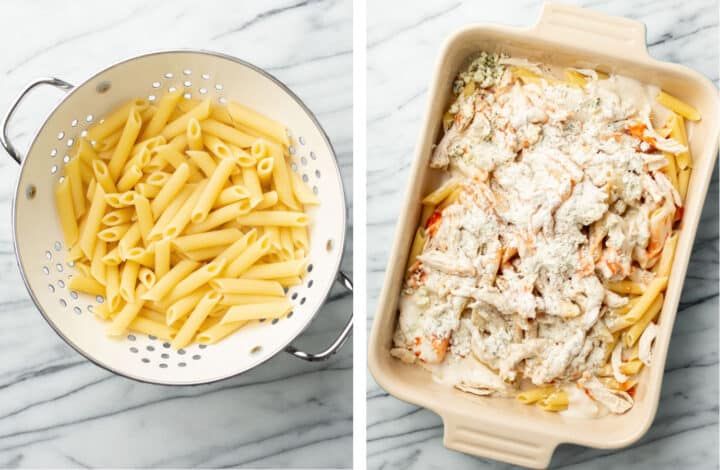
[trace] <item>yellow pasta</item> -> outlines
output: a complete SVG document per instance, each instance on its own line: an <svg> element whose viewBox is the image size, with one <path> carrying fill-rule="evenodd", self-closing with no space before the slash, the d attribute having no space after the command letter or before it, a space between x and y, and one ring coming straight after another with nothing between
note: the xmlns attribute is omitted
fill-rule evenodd
<svg viewBox="0 0 720 470"><path fill-rule="evenodd" d="M449 180L441 186L423 198L422 204L425 205L437 206L457 188L461 185L457 180Z"/></svg>
<svg viewBox="0 0 720 470"><path fill-rule="evenodd" d="M236 146L243 148L251 147L255 140L256 139L232 127L212 119L207 119L201 123L202 131L207 134L214 136Z"/></svg>
<svg viewBox="0 0 720 470"><path fill-rule="evenodd" d="M73 204L73 198L69 178L64 178L57 186L55 192L55 197L56 205L66 245L70 246L76 243L79 235L79 231Z"/></svg>
<svg viewBox="0 0 720 470"><path fill-rule="evenodd" d="M108 166L109 173L113 181L117 180L124 165L131 152L133 144L137 138L141 128L142 120L137 109L133 108L130 112L121 137L113 153Z"/></svg>
<svg viewBox="0 0 720 470"><path fill-rule="evenodd" d="M661 311L664 299L664 295L661 293L656 296L648 308L639 320L628 329L623 336L624 344L625 348L630 348L635 344L647 327L658 315Z"/></svg>
<svg viewBox="0 0 720 470"><path fill-rule="evenodd" d="M215 171L217 166L214 159L206 152L202 151L188 150L186 153L190 159L192 161L196 164L205 175L205 176L210 177Z"/></svg>
<svg viewBox="0 0 720 470"><path fill-rule="evenodd" d="M224 294L238 294L253 295L274 296L281 297L285 295L282 285L278 281L247 279L221 278L210 280L210 286L215 289Z"/></svg>
<svg viewBox="0 0 720 470"><path fill-rule="evenodd" d="M262 319L268 319L279 318L289 313L292 309L292 304L285 298L273 301L255 304L238 305L230 307L227 312L223 317L220 324L225 324L243 321Z"/></svg>
<svg viewBox="0 0 720 470"><path fill-rule="evenodd" d="M645 290L645 286L639 283L628 280L623 280L621 281L611 281L606 283L606 287L612 291L621 294L629 294L638 295L642 294Z"/></svg>
<svg viewBox="0 0 720 470"><path fill-rule="evenodd" d="M426 241L426 234L424 229L421 227L416 230L416 231L406 265L406 271L410 269L414 264L418 255L421 253Z"/></svg>
<svg viewBox="0 0 720 470"><path fill-rule="evenodd" d="M550 396L556 390L555 387L539 387L531 389L522 391L516 397L516 399L525 404L532 404L544 399Z"/></svg>
<svg viewBox="0 0 720 470"><path fill-rule="evenodd" d="M282 147L276 144L270 144L270 154L273 159L272 173L274 188L278 195L279 200L288 207L295 210L299 208L294 196L289 173L290 171L286 163Z"/></svg>
<svg viewBox="0 0 720 470"><path fill-rule="evenodd" d="M188 123L193 118L200 121L206 119L210 113L211 99L207 98L202 102L176 119L169 123L160 134L166 139L170 139L186 131Z"/></svg>
<svg viewBox="0 0 720 470"><path fill-rule="evenodd" d="M221 297L219 293L212 291L204 295L198 304L191 313L187 321L184 322L171 344L176 349L182 348L189 344L200 326L213 308L217 304Z"/></svg>
<svg viewBox="0 0 720 470"><path fill-rule="evenodd" d="M289 139L283 126L255 112L237 105L235 111L244 121L235 121L227 107L211 104L211 100L183 99L181 89L164 95L155 106L141 99L127 102L89 130L86 138L78 138L66 171L55 189L57 209L68 249L67 260L74 262L75 272L67 284L72 290L106 298L95 310L96 317L109 322L107 335L120 336L131 330L164 339L178 349L194 341L208 344L221 340L254 319L280 317L292 309L284 287L301 284L310 247L308 228L310 221L302 206L320 203L317 197L287 165Z"/></svg>
<svg viewBox="0 0 720 470"><path fill-rule="evenodd" d="M231 158L225 158L218 165L215 172L211 176L209 180L192 211L191 221L196 224L203 222L207 219L209 212L218 196L222 190L223 186L227 181L233 169L237 167L235 159Z"/></svg>
<svg viewBox="0 0 720 470"><path fill-rule="evenodd" d="M693 107L679 99L663 91L662 91L656 96L656 101L676 113L691 121L698 121L701 117L699 112Z"/></svg>
<svg viewBox="0 0 720 470"><path fill-rule="evenodd" d="M248 127L272 138L272 139L285 146L289 146L289 139L287 133L287 129L279 123L247 107L231 101L228 105L228 110L234 122ZM253 144L251 142L248 146Z"/></svg>
<svg viewBox="0 0 720 470"><path fill-rule="evenodd" d="M682 170L678 174L678 191L683 202L685 202L689 183L691 169L687 168Z"/></svg>

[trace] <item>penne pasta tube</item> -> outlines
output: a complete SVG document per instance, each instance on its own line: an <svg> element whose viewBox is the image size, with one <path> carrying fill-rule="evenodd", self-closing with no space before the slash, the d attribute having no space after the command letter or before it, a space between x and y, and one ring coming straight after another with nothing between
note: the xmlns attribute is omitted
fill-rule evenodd
<svg viewBox="0 0 720 470"><path fill-rule="evenodd" d="M296 276L291 276L293 277L288 277L278 278L274 279L275 281L280 283L283 287L290 287L302 284L302 280L300 277Z"/></svg>
<svg viewBox="0 0 720 470"><path fill-rule="evenodd" d="M282 147L276 144L270 144L270 154L273 159L272 176L274 187L273 189L277 192L279 200L288 207L295 210L299 209L298 203L295 199L292 188L292 184L290 178L290 170L287 165Z"/></svg>
<svg viewBox="0 0 720 470"><path fill-rule="evenodd" d="M69 179L65 178L56 186L55 193L55 201L66 245L70 246L77 242L79 235L79 230L73 205L73 197Z"/></svg>
<svg viewBox="0 0 720 470"><path fill-rule="evenodd" d="M201 123L202 131L206 134L211 135L224 141L242 148L247 148L251 147L255 139L252 137L234 128L213 119L207 119Z"/></svg>
<svg viewBox="0 0 720 470"><path fill-rule="evenodd" d="M242 273L242 277L250 279L275 279L293 277L301 277L302 274L307 264L307 259L301 259L299 260L295 260L273 263L259 264L251 267Z"/></svg>
<svg viewBox="0 0 720 470"><path fill-rule="evenodd" d="M76 273L73 274L68 283L68 288L75 291L100 296L105 296L105 287L95 279L86 274Z"/></svg>
<svg viewBox="0 0 720 470"><path fill-rule="evenodd" d="M547 411L559 411L567 409L569 401L568 398L567 393L561 390L557 390L548 396L542 399L537 402L538 406Z"/></svg>
<svg viewBox="0 0 720 470"><path fill-rule="evenodd" d="M127 252L132 248L135 247L140 240L141 236L139 225L137 223L133 223L122 238L118 241L118 247L121 257L125 257Z"/></svg>
<svg viewBox="0 0 720 470"><path fill-rule="evenodd" d="M117 190L107 166L102 160L95 160L92 164L93 173L97 182L103 189L107 193L116 193Z"/></svg>
<svg viewBox="0 0 720 470"><path fill-rule="evenodd" d="M248 212L248 208L243 206L242 202L237 202L220 208L211 212L205 220L198 224L191 224L185 231L186 234L194 234L209 231L243 215Z"/></svg>
<svg viewBox="0 0 720 470"><path fill-rule="evenodd" d="M182 96L182 90L175 90L175 91L167 93L161 97L158 103L158 109L149 122L142 135L142 139L148 139L156 136L161 133L168 121L172 112Z"/></svg>
<svg viewBox="0 0 720 470"><path fill-rule="evenodd" d="M298 201L304 205L320 205L320 200L316 195L302 180L295 172L289 171L290 174L293 192Z"/></svg>
<svg viewBox="0 0 720 470"><path fill-rule="evenodd" d="M183 260L177 264L163 276L157 276L158 280L152 288L143 295L143 300L156 301L160 301L181 281L198 267L198 263L187 260Z"/></svg>
<svg viewBox="0 0 720 470"><path fill-rule="evenodd" d="M92 277L103 285L106 285L106 266L101 259L105 256L107 246L106 242L99 240L101 241L96 242L95 249L90 266L90 273Z"/></svg>
<svg viewBox="0 0 720 470"><path fill-rule="evenodd" d="M257 164L257 173L260 180L262 186L269 188L272 177L273 163L273 157L267 157L260 160Z"/></svg>
<svg viewBox="0 0 720 470"><path fill-rule="evenodd" d="M268 143L262 139L256 139L253 143L250 149L250 154L258 161L263 158L270 156L270 151Z"/></svg>
<svg viewBox="0 0 720 470"><path fill-rule="evenodd" d="M123 260L120 254L119 249L116 245L112 250L108 251L102 259L103 263L107 266L116 266L120 264Z"/></svg>
<svg viewBox="0 0 720 470"><path fill-rule="evenodd" d="M226 188L221 191L214 203L213 208L214 209L236 202L246 199L248 199L248 209L249 207L249 201L250 195L248 191L244 186L238 185L234 185Z"/></svg>
<svg viewBox="0 0 720 470"><path fill-rule="evenodd" d="M215 172L212 174L204 188L195 206L192 211L191 220L194 224L198 224L206 220L213 205L222 190L223 186L228 180L233 169L237 167L235 159L231 158L225 158L218 165Z"/></svg>
<svg viewBox="0 0 720 470"><path fill-rule="evenodd" d="M218 342L233 333L247 324L248 322L241 321L225 324L218 323L207 329L198 333L196 340L201 344L213 344Z"/></svg>
<svg viewBox="0 0 720 470"><path fill-rule="evenodd" d="M194 261L204 261L216 258L216 257L226 249L228 245L220 245L186 252L182 252L182 255Z"/></svg>
<svg viewBox="0 0 720 470"><path fill-rule="evenodd" d="M154 272L149 268L144 266L139 269L138 275L138 279L142 285L149 289L154 285L156 281L156 277Z"/></svg>
<svg viewBox="0 0 720 470"><path fill-rule="evenodd" d="M437 206L457 188L461 185L458 180L452 179L447 181L442 185L438 188L423 198L422 204L425 205Z"/></svg>
<svg viewBox="0 0 720 470"><path fill-rule="evenodd" d="M171 344L172 348L179 349L185 347L192 339L202 323L220 299L221 295L213 290L204 295L198 304L193 310L188 318L183 324Z"/></svg>
<svg viewBox="0 0 720 470"><path fill-rule="evenodd" d="M524 404L532 404L546 398L552 394L556 389L555 387L538 387L533 389L525 390L521 391L516 397L517 400Z"/></svg>
<svg viewBox="0 0 720 470"><path fill-rule="evenodd" d="M171 255L170 244L170 240L161 240L153 243L155 254L154 267L157 280L160 279L167 274L170 269L170 259Z"/></svg>
<svg viewBox="0 0 720 470"><path fill-rule="evenodd" d="M285 294L282 285L276 281L249 279L217 278L210 281L210 286L215 289L224 294L236 294L255 295L283 297Z"/></svg>
<svg viewBox="0 0 720 470"><path fill-rule="evenodd" d="M92 126L87 132L86 139L91 142L94 141L99 142L115 132L120 131L127 122L129 113L134 109L137 111L141 111L148 107L149 103L143 99L135 99L118 108L107 116L100 122Z"/></svg>
<svg viewBox="0 0 720 470"><path fill-rule="evenodd" d="M144 334L151 335L163 340L171 341L177 333L177 330L168 326L143 316L136 316L130 323L127 328L128 330ZM140 311L142 315L144 309Z"/></svg>
<svg viewBox="0 0 720 470"><path fill-rule="evenodd" d="M106 286L105 284L106 292L106 301L105 305L109 305L110 310L115 311L119 309L121 302L121 298L119 293L120 285L120 271L117 265L106 265Z"/></svg>
<svg viewBox="0 0 720 470"><path fill-rule="evenodd" d="M240 104L231 101L228 105L228 110L234 123L241 124L270 137L277 142L285 146L289 146L289 139L287 133L287 129L282 125L266 116ZM243 147L252 146L252 140L249 144ZM242 147L244 145L236 144Z"/></svg>
<svg viewBox="0 0 720 470"><path fill-rule="evenodd" d="M623 280L621 281L611 281L606 283L606 287L610 290L616 293L622 294L626 294L641 295L645 290L645 286L639 283L628 280Z"/></svg>
<svg viewBox="0 0 720 470"><path fill-rule="evenodd" d="M275 296L251 295L226 293L223 294L219 304L225 306L245 305L252 304L258 304L277 301L280 297Z"/></svg>
<svg viewBox="0 0 720 470"><path fill-rule="evenodd" d="M189 121L194 118L200 121L207 119L210 113L211 99L207 98L202 102L165 126L161 133L164 138L168 140L185 132ZM204 126L201 130L205 131Z"/></svg>
<svg viewBox="0 0 720 470"><path fill-rule="evenodd" d="M139 134L142 122L140 114L136 108L132 108L130 112L126 123L123 129L121 138L117 144L108 165L109 174L113 181L116 181L120 175L120 171L124 166L131 152L133 145Z"/></svg>
<svg viewBox="0 0 720 470"><path fill-rule="evenodd" d="M118 209L111 211L107 213L103 216L102 221L103 225L110 226L114 226L131 222L135 212L133 207L125 207L127 208Z"/></svg>
<svg viewBox="0 0 720 470"><path fill-rule="evenodd" d="M155 260L155 255L154 244L147 248L137 247L130 248L125 254L125 259L133 261L141 265L150 268L154 268Z"/></svg>
<svg viewBox="0 0 720 470"><path fill-rule="evenodd" d="M687 168L682 170L678 174L678 191L680 195L682 201L685 203L690 176L691 169Z"/></svg>
<svg viewBox="0 0 720 470"><path fill-rule="evenodd" d="M203 265L190 274L177 284L167 296L167 302L171 303L191 293L195 290L206 284L212 279L220 275L225 267L226 262L223 260L216 261Z"/></svg>
<svg viewBox="0 0 720 470"><path fill-rule="evenodd" d="M86 203L82 178L80 171L80 159L76 157L69 161L65 166L65 172L66 178L69 182L70 189L72 197L72 205L75 218L78 219L86 212Z"/></svg>
<svg viewBox="0 0 720 470"><path fill-rule="evenodd" d="M185 204L197 187L193 185L186 185L179 194L162 213L151 230L148 237L151 242L158 241L163 238L163 232L168 225L175 217Z"/></svg>
<svg viewBox="0 0 720 470"><path fill-rule="evenodd" d="M95 191L88 213L84 228L79 237L79 243L83 253L89 260L94 252L97 234L102 223L102 217L106 208L105 193L99 184Z"/></svg>
<svg viewBox="0 0 720 470"><path fill-rule="evenodd" d="M85 138L79 138L78 141L78 145L76 151L77 158L79 158L83 163L87 165L91 165L93 160L98 158L97 154L93 148Z"/></svg>
<svg viewBox="0 0 720 470"><path fill-rule="evenodd" d="M636 323L651 306L655 299L666 286L668 278L666 277L656 277L647 287L645 291L637 302L626 316L627 320L632 323Z"/></svg>
<svg viewBox="0 0 720 470"><path fill-rule="evenodd" d="M307 227L291 227L290 231L292 238L294 248L303 250L308 253L310 249L310 245Z"/></svg>
<svg viewBox="0 0 720 470"><path fill-rule="evenodd" d="M237 277L246 271L262 257L269 252L271 243L268 235L264 235L247 246L237 257L228 264L224 274L227 277Z"/></svg>
<svg viewBox="0 0 720 470"><path fill-rule="evenodd" d="M120 178L117 184L117 190L122 192L127 191L131 189L139 182L143 175L142 169L136 165L132 165Z"/></svg>
<svg viewBox="0 0 720 470"><path fill-rule="evenodd" d="M126 303L108 327L107 332L108 336L119 336L124 334L127 330L129 325L134 321L146 301L139 295L136 300ZM145 289L143 285L138 288L140 294L142 294Z"/></svg>
<svg viewBox="0 0 720 470"><path fill-rule="evenodd" d="M197 290L186 296L179 299L170 305L166 310L166 316L165 321L167 325L172 325L184 317L195 308L200 301L211 289L206 287Z"/></svg>
<svg viewBox="0 0 720 470"><path fill-rule="evenodd" d="M678 234L676 231L666 239L661 256L660 260L653 269L657 268L656 275L662 277L669 277L678 240Z"/></svg>
<svg viewBox="0 0 720 470"><path fill-rule="evenodd" d="M256 211L238 217L238 221L241 225L252 226L274 226L297 227L307 226L309 222L309 218L306 214L301 212L281 211Z"/></svg>
<svg viewBox="0 0 720 470"><path fill-rule="evenodd" d="M684 170L692 167L692 159L690 155L690 149L687 137L685 122L682 116L678 114L673 114L670 129L670 137L678 142L683 146L687 147L687 151L678 153L676 156L677 165L680 170Z"/></svg>
<svg viewBox="0 0 720 470"><path fill-rule="evenodd" d="M225 324L253 320L279 318L289 313L292 309L292 305L288 299L285 298L274 301L256 304L238 305L230 307L227 312L222 318L219 324Z"/></svg>
<svg viewBox="0 0 720 470"><path fill-rule="evenodd" d="M140 194L134 194L134 206L138 224L143 242L147 245L149 239L149 235L154 223L151 206L149 200L144 196Z"/></svg>
<svg viewBox="0 0 720 470"><path fill-rule="evenodd" d="M177 194L181 192L190 175L190 171L189 167L186 163L182 163L152 201L151 206L153 213L153 217L156 221L160 217L162 212L167 208L171 201Z"/></svg>
<svg viewBox="0 0 720 470"><path fill-rule="evenodd" d="M274 206L278 203L278 197L276 191L268 191L262 195L262 200L253 208L256 210L263 210L268 209Z"/></svg>
<svg viewBox="0 0 720 470"><path fill-rule="evenodd" d="M239 147L233 145L229 145L230 149L232 153L237 159L238 165L241 167L255 167L257 164L257 159L247 152Z"/></svg>
<svg viewBox="0 0 720 470"><path fill-rule="evenodd" d="M255 207L263 201L263 193L260 181L255 168L246 168L242 168L242 176L244 185L250 194L251 207ZM277 198L277 193L274 194Z"/></svg>
<svg viewBox="0 0 720 470"><path fill-rule="evenodd" d="M664 299L664 295L660 292L654 299L652 303L644 313L641 318L628 329L623 336L623 343L626 348L630 348L635 345L635 344L649 324L656 318L662 309Z"/></svg>
<svg viewBox="0 0 720 470"><path fill-rule="evenodd" d="M105 194L104 197L105 202L112 207L118 209L130 206L134 204L135 191L129 191L122 193L117 193Z"/></svg>
<svg viewBox="0 0 720 470"><path fill-rule="evenodd" d="M192 162L194 162L200 169L204 173L206 177L210 177L215 171L217 166L214 159L205 151L189 150L185 152L188 156Z"/></svg>
<svg viewBox="0 0 720 470"><path fill-rule="evenodd" d="M144 182L150 185L155 186L161 188L165 185L172 175L173 174L163 171L154 171L145 178Z"/></svg>
<svg viewBox="0 0 720 470"><path fill-rule="evenodd" d="M406 271L410 270L415 263L418 255L422 252L423 247L425 246L426 240L426 233L424 228L419 227L416 232L411 248L406 266Z"/></svg>
<svg viewBox="0 0 720 470"><path fill-rule="evenodd" d="M121 272L120 284L120 288L119 292L121 297L127 302L134 302L136 297L136 286L139 269L139 264L131 260L127 260L124 265Z"/></svg>
<svg viewBox="0 0 720 470"><path fill-rule="evenodd" d="M201 195L207 183L207 180L203 180L193 191L189 198L187 198L179 209L165 227L163 228L162 233L163 238L167 239L171 239L182 233L190 222L192 211Z"/></svg>
<svg viewBox="0 0 720 470"><path fill-rule="evenodd" d="M240 239L244 235L238 229L224 229L222 230L212 231L179 237L173 240L173 245L179 250L187 252L204 248L212 247L220 245L229 245Z"/></svg>
<svg viewBox="0 0 720 470"><path fill-rule="evenodd" d="M661 91L656 97L657 102L661 104L676 113L691 121L698 121L701 117L699 112L693 107L679 99L663 91Z"/></svg>
<svg viewBox="0 0 720 470"><path fill-rule="evenodd" d="M187 133L188 147L192 150L198 151L204 149L203 138L199 121L195 118L191 118L188 122L187 129Z"/></svg>
<svg viewBox="0 0 720 470"><path fill-rule="evenodd" d="M155 198L159 193L162 188L145 183L138 183L135 188L136 188L138 194L140 194L149 199Z"/></svg>

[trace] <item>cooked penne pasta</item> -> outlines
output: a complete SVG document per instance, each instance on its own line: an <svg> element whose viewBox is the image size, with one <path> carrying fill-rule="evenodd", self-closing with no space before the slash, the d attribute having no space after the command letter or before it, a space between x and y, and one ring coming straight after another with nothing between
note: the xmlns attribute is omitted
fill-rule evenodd
<svg viewBox="0 0 720 470"><path fill-rule="evenodd" d="M247 107L231 101L228 105L228 110L232 118L233 122L246 126L262 134L266 135L284 146L289 146L289 139L287 133L287 129L279 123ZM253 144L250 142L246 147ZM235 144L242 146L241 144Z"/></svg>
<svg viewBox="0 0 720 470"><path fill-rule="evenodd" d="M227 312L222 318L219 324L225 324L244 321L263 319L268 319L279 318L289 313L292 309L292 304L285 298L262 303L253 304L239 305L230 307Z"/></svg>

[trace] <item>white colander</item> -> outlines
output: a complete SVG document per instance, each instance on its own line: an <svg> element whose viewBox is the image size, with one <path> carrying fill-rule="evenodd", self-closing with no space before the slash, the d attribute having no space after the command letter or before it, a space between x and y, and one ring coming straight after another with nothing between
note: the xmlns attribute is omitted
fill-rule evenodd
<svg viewBox="0 0 720 470"><path fill-rule="evenodd" d="M352 291L351 281L339 269L344 244L346 208L342 183L333 149L325 133L312 113L286 86L263 70L233 57L205 51L169 51L148 54L117 63L96 74L77 87L53 77L35 80L18 95L3 120L0 142L21 167L13 205L14 244L21 275L36 306L56 332L70 345L94 363L115 373L141 381L166 384L200 384L227 378L251 369L283 350L305 360L324 360L338 350L352 331L352 316L333 344L315 355L288 346L309 324L324 302L336 280ZM119 341L105 335L106 325L95 317L91 310L104 299L68 290L68 282L74 271L73 264L65 261L66 248L56 213L52 188L61 175L73 143L92 125L117 106L133 98L144 97L152 102L172 88L184 89L187 97L202 98L209 96L219 104L234 100L256 109L286 124L291 135L291 166L321 199L322 204L309 210L311 237L308 271L301 285L290 288L288 294L294 306L288 317L264 322L254 322L218 344L209 346L195 345L176 351L167 343L147 335L129 334ZM34 138L26 157L22 159L7 137L8 121L25 95L38 85L50 85L69 92L51 113Z"/></svg>

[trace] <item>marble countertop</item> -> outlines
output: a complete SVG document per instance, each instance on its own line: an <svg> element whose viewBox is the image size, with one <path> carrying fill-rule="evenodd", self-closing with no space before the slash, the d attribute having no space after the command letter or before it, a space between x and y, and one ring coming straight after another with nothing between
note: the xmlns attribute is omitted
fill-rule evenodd
<svg viewBox="0 0 720 470"><path fill-rule="evenodd" d="M0 335L0 467L277 467L350 467L352 460L352 340L328 363L306 363L281 353L269 362L241 376L212 385L180 388L145 385L115 376L83 359L54 333L34 307L22 283L13 254L10 213L18 166L0 151ZM352 4L350 0L239 2L147 1L99 2L88 0L71 2L13 0L3 3L0 41L4 46L0 67L0 112L4 113L15 94L32 78L51 75L76 83L118 60L158 49L199 48L232 54L264 68L291 87L319 117L337 152L352 216ZM352 308L352 298L338 288L310 327L296 343L313 352L328 344L340 330ZM59 97L57 90L39 90L28 99L14 121L9 135L22 151ZM343 270L352 271L352 227L348 231Z"/></svg>
<svg viewBox="0 0 720 470"><path fill-rule="evenodd" d="M521 26L533 25L539 16L541 1L480 2L447 0L417 3L370 0L368 6L368 197L367 210L368 232L368 330L374 314L410 164L425 109L429 80L442 43L453 30L471 23L497 23ZM627 468L675 469L680 468L717 468L718 454L718 181L716 168L705 204L669 351L660 405L653 427L637 444L622 450L596 450L570 445L559 446L552 460L552 468L584 469ZM398 400L379 388L368 373L368 469L440 468L467 469L498 469L511 467L495 461L480 459L445 449L442 444L443 427L440 418L432 412ZM626 16L646 23L650 53L658 59L680 63L701 72L718 84L718 3L714 0L640 2L583 0L577 3L608 14Z"/></svg>

